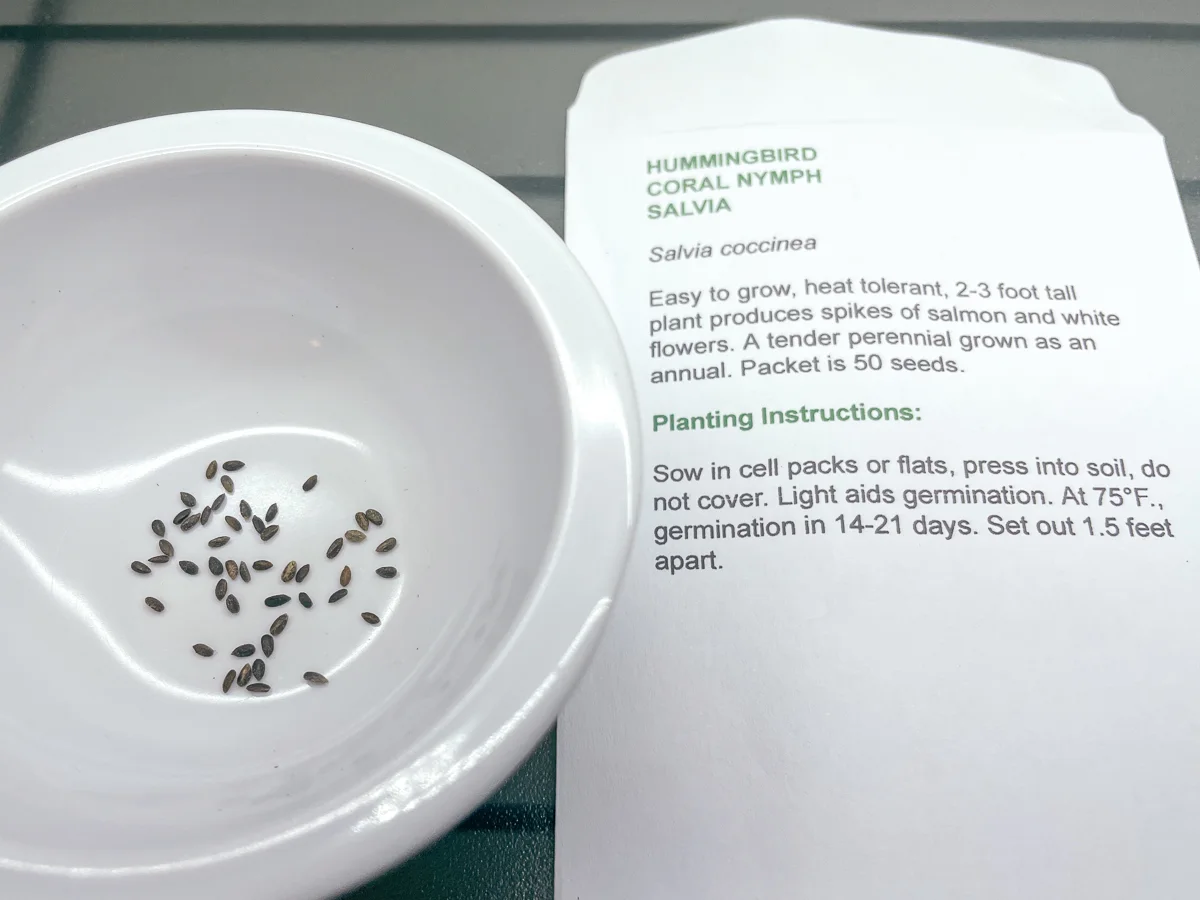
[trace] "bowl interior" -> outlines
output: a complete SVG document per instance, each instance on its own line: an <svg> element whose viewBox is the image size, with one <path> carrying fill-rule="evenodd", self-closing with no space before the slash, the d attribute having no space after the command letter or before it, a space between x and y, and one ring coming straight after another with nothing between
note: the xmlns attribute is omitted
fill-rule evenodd
<svg viewBox="0 0 1200 900"><path fill-rule="evenodd" d="M434 781L447 747L428 747L422 738L476 683L517 616L544 559L562 499L566 425L560 375L548 340L525 301L521 281L475 232L414 189L337 162L275 152L193 151L105 169L40 191L0 212L0 379L0 561L6 599L0 648L10 682L0 714L0 857L53 867L153 866L278 838L281 821L301 827L399 768ZM236 645L258 640L281 611L290 619L267 666L268 696L219 689ZM206 506L224 491L203 473L210 458L245 460L222 511L186 534L170 523L186 490ZM275 563L230 586L243 608L234 616L215 597L208 557ZM264 544L249 523L237 534L223 520L244 498L259 515L277 502L279 534ZM381 511L386 523L330 561L325 549L369 506ZM129 565L158 553L153 518L165 521L176 559L141 577ZM280 570L289 559L312 565L306 584L280 584ZM328 604L344 564L353 572L346 599ZM294 597L284 608L267 609L263 598L280 592ZM328 675L328 687L305 686L308 669ZM157 616L142 601L160 597L167 611ZM375 545L394 535L397 549L378 555ZM208 660L191 651L197 641L216 649ZM175 563L195 560L201 574L188 576ZM373 573L382 564L399 569L393 581ZM227 533L231 543L214 551L206 542ZM378 629L359 618L364 610L380 615ZM302 589L316 602L306 610L295 599ZM314 473L319 486L306 494L300 484Z"/></svg>

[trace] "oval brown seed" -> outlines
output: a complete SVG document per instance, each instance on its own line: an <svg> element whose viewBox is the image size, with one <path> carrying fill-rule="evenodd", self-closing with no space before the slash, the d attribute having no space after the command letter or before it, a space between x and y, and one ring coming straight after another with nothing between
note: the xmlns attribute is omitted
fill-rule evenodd
<svg viewBox="0 0 1200 900"><path fill-rule="evenodd" d="M180 525L186 520L191 513L190 509L186 508L175 515L171 522L175 525Z"/></svg>
<svg viewBox="0 0 1200 900"><path fill-rule="evenodd" d="M280 614L272 623L269 629L270 636L278 636L285 630L289 618L287 614Z"/></svg>
<svg viewBox="0 0 1200 900"><path fill-rule="evenodd" d="M279 532L279 525L273 525L266 526L266 527L261 534L261 539L264 543L270 540Z"/></svg>
<svg viewBox="0 0 1200 900"><path fill-rule="evenodd" d="M239 565L239 575L243 581L249 583L251 579L249 568L243 560Z"/></svg>
<svg viewBox="0 0 1200 900"><path fill-rule="evenodd" d="M235 657L248 657L254 654L255 648L253 644L246 644L240 645L233 650L231 655Z"/></svg>
<svg viewBox="0 0 1200 900"><path fill-rule="evenodd" d="M269 685L263 682L255 682L247 685L245 689L249 692L259 694L268 694L271 689Z"/></svg>
<svg viewBox="0 0 1200 900"><path fill-rule="evenodd" d="M165 525L160 519L156 519L151 522L151 527L154 534L160 537L165 536Z"/></svg>
<svg viewBox="0 0 1200 900"><path fill-rule="evenodd" d="M355 515L355 519L359 529L365 531L369 529L370 523L363 512L357 512Z"/></svg>
<svg viewBox="0 0 1200 900"><path fill-rule="evenodd" d="M294 560L288 562L283 569L281 573L281 581L285 583L292 581L296 573L296 563Z"/></svg>
<svg viewBox="0 0 1200 900"><path fill-rule="evenodd" d="M222 684L222 689L223 693L228 693L235 681L238 673L232 669L227 672Z"/></svg>
<svg viewBox="0 0 1200 900"><path fill-rule="evenodd" d="M264 518L266 523L271 523L278 514L278 506L276 503L272 503L268 508Z"/></svg>
<svg viewBox="0 0 1200 900"><path fill-rule="evenodd" d="M214 576L220 576L223 571L223 566L221 561L216 557L210 556L207 563L210 571Z"/></svg>
<svg viewBox="0 0 1200 900"><path fill-rule="evenodd" d="M369 522L377 526L382 526L383 522L383 517L376 509L366 509L365 515Z"/></svg>
<svg viewBox="0 0 1200 900"><path fill-rule="evenodd" d="M303 491L307 492L312 490L316 486L318 479L316 475L313 475L304 481L302 487Z"/></svg>
<svg viewBox="0 0 1200 900"><path fill-rule="evenodd" d="M206 479L210 480L214 478L218 470L218 465L217 460L213 459L206 468L205 473Z"/></svg>
<svg viewBox="0 0 1200 900"><path fill-rule="evenodd" d="M239 503L239 510L244 520L249 520L252 515L252 509L246 500L241 500Z"/></svg>
<svg viewBox="0 0 1200 900"><path fill-rule="evenodd" d="M231 581L237 581L239 574L236 562L232 560L227 560L225 564L225 569L228 576Z"/></svg>
<svg viewBox="0 0 1200 900"><path fill-rule="evenodd" d="M183 531L189 531L199 523L200 519L200 514L193 514L183 521L180 525L180 529Z"/></svg>
<svg viewBox="0 0 1200 900"><path fill-rule="evenodd" d="M229 594L225 599L225 604L228 612L235 615L240 613L240 603L234 594Z"/></svg>
<svg viewBox="0 0 1200 900"><path fill-rule="evenodd" d="M267 607L272 608L281 606L289 602L291 598L289 595L280 594L267 597L264 602Z"/></svg>
<svg viewBox="0 0 1200 900"><path fill-rule="evenodd" d="M344 588L336 591L331 594L328 600L328 603L333 604L338 602L348 595L348 591Z"/></svg>
<svg viewBox="0 0 1200 900"><path fill-rule="evenodd" d="M209 548L218 548L223 546L229 542L230 536L224 535L211 539L208 543Z"/></svg>
<svg viewBox="0 0 1200 900"><path fill-rule="evenodd" d="M363 620L370 625L375 626L380 625L380 619L376 614L369 612L362 612L360 615Z"/></svg>
<svg viewBox="0 0 1200 900"><path fill-rule="evenodd" d="M251 522L256 532L261 535L266 527L262 519L259 516L255 515L251 517Z"/></svg>
<svg viewBox="0 0 1200 900"><path fill-rule="evenodd" d="M170 558L165 555L157 555L149 558L149 562L153 564L162 564L168 562Z"/></svg>
<svg viewBox="0 0 1200 900"><path fill-rule="evenodd" d="M160 551L169 558L174 557L174 548L170 541L164 539L159 540L158 544Z"/></svg>
<svg viewBox="0 0 1200 900"><path fill-rule="evenodd" d="M341 552L343 545L343 539L339 537L332 542L326 552L326 557L329 559L333 559Z"/></svg>
<svg viewBox="0 0 1200 900"><path fill-rule="evenodd" d="M149 574L151 570L149 566L145 563L140 561L133 561L130 566L135 573L142 574Z"/></svg>
<svg viewBox="0 0 1200 900"><path fill-rule="evenodd" d="M376 573L381 577L386 578L394 578L397 573L397 568L388 566L386 567L381 567L376 569Z"/></svg>
<svg viewBox="0 0 1200 900"><path fill-rule="evenodd" d="M212 501L211 506L214 513L218 512L224 505L226 497L225 493L221 493Z"/></svg>
<svg viewBox="0 0 1200 900"><path fill-rule="evenodd" d="M307 609L312 607L313 602L307 593L301 591L298 596L298 600L303 607Z"/></svg>
<svg viewBox="0 0 1200 900"><path fill-rule="evenodd" d="M240 687L245 687L250 681L252 674L252 664L246 663L239 672L237 678L237 685Z"/></svg>
<svg viewBox="0 0 1200 900"><path fill-rule="evenodd" d="M274 637L268 633L261 636L260 641L263 653L266 657L270 658L274 652L275 646Z"/></svg>
<svg viewBox="0 0 1200 900"><path fill-rule="evenodd" d="M207 645L202 643L198 643L191 646L195 653L203 657L211 657L214 653L213 649Z"/></svg>
<svg viewBox="0 0 1200 900"><path fill-rule="evenodd" d="M186 574L195 575L199 573L199 566L190 560L179 560L179 566Z"/></svg>
<svg viewBox="0 0 1200 900"><path fill-rule="evenodd" d="M228 494L232 494L234 490L234 484L231 478L227 475L222 475L220 481L223 488Z"/></svg>
<svg viewBox="0 0 1200 900"><path fill-rule="evenodd" d="M196 498L191 494L185 491L181 491L179 495L181 500L184 504L186 506L190 508L196 506L197 504Z"/></svg>
<svg viewBox="0 0 1200 900"><path fill-rule="evenodd" d="M339 582L342 587L347 587L351 580L351 570L349 566L344 566L340 574Z"/></svg>
<svg viewBox="0 0 1200 900"><path fill-rule="evenodd" d="M231 460L223 463L222 468L226 471L232 472L233 471L237 471L244 467L244 462L237 460Z"/></svg>
<svg viewBox="0 0 1200 900"><path fill-rule="evenodd" d="M265 571L270 569L274 566L270 561L264 560L257 560L252 564L252 568L257 571Z"/></svg>
<svg viewBox="0 0 1200 900"><path fill-rule="evenodd" d="M200 515L200 522L201 526L206 526L210 519L212 512L211 506L205 506Z"/></svg>
<svg viewBox="0 0 1200 900"><path fill-rule="evenodd" d="M381 553L389 552L395 548L397 542L394 537L390 537L379 544L376 549L376 552Z"/></svg>
<svg viewBox="0 0 1200 900"><path fill-rule="evenodd" d="M226 515L224 519L227 525L236 532L240 532L242 528L241 523L234 517L230 515Z"/></svg>
<svg viewBox="0 0 1200 900"><path fill-rule="evenodd" d="M147 596L144 601L147 607L156 613L160 613L164 611L165 608L163 603L155 597Z"/></svg>
<svg viewBox="0 0 1200 900"><path fill-rule="evenodd" d="M323 675L316 672L310 671L304 673L303 677L306 682L313 685L324 685L328 684L328 679Z"/></svg>
<svg viewBox="0 0 1200 900"><path fill-rule="evenodd" d="M366 540L366 536L363 532L353 529L352 529L345 532L345 538L351 542L358 543Z"/></svg>
<svg viewBox="0 0 1200 900"><path fill-rule="evenodd" d="M307 577L311 567L307 564L300 566L295 575L295 581L298 583L302 583Z"/></svg>
<svg viewBox="0 0 1200 900"><path fill-rule="evenodd" d="M256 658L252 665L252 675L255 681L261 681L265 676L266 671L265 662L260 658Z"/></svg>
<svg viewBox="0 0 1200 900"><path fill-rule="evenodd" d="M215 594L218 601L222 600L226 595L228 588L228 582L223 578L217 582L215 589Z"/></svg>

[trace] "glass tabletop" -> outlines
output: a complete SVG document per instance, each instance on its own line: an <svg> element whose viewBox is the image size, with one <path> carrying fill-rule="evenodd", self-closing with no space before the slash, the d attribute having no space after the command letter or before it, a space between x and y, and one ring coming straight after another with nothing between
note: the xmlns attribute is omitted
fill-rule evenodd
<svg viewBox="0 0 1200 900"><path fill-rule="evenodd" d="M1200 92L1200 4L1179 0L1014 0L1001 5L982 0L697 0L507 0L254 0L155 0L0 0L0 162L78 133L131 119L208 108L294 109L351 118L400 132L454 154L493 176L562 233L565 112L587 67L611 54L732 24L766 16L807 15L982 40L1094 65L1109 78L1121 100L1163 132L1194 243L1200 240ZM544 900L553 897L555 742L551 733L507 785L443 839L407 864L346 896L354 900L510 898Z"/></svg>

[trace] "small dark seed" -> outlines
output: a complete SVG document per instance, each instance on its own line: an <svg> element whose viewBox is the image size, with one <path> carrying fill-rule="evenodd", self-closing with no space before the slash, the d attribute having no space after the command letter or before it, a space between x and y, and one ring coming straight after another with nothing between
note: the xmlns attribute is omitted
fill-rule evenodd
<svg viewBox="0 0 1200 900"><path fill-rule="evenodd" d="M241 500L239 503L239 510L244 520L249 520L252 514L252 509L246 500Z"/></svg>
<svg viewBox="0 0 1200 900"><path fill-rule="evenodd" d="M237 471L244 467L244 462L237 460L231 460L223 463L222 468L227 472Z"/></svg>
<svg viewBox="0 0 1200 900"><path fill-rule="evenodd" d="M298 583L302 583L307 577L311 567L307 564L300 566L295 575L295 581Z"/></svg>
<svg viewBox="0 0 1200 900"><path fill-rule="evenodd" d="M231 668L224 678L222 685L222 691L227 694L237 678L237 672ZM215 469L215 461L212 467Z"/></svg>
<svg viewBox="0 0 1200 900"><path fill-rule="evenodd" d="M131 568L135 573L142 574L149 574L151 570L146 563L139 561L135 561L131 563Z"/></svg>
<svg viewBox="0 0 1200 900"><path fill-rule="evenodd" d="M185 532L189 531L199 523L201 518L200 514L193 514L186 519L180 524L180 529Z"/></svg>
<svg viewBox="0 0 1200 900"><path fill-rule="evenodd" d="M234 484L232 479L227 475L221 475L220 481L223 488L228 494L232 494L234 490Z"/></svg>
<svg viewBox="0 0 1200 900"><path fill-rule="evenodd" d="M234 657L248 657L253 655L255 651L254 645L248 643L246 644L240 645L231 652Z"/></svg>
<svg viewBox="0 0 1200 900"><path fill-rule="evenodd" d="M383 578L394 578L397 573L397 569L395 567L387 566L376 569L376 573Z"/></svg>
<svg viewBox="0 0 1200 900"><path fill-rule="evenodd" d="M158 544L160 551L169 558L174 557L174 548L170 541L164 539L159 540Z"/></svg>
<svg viewBox="0 0 1200 900"><path fill-rule="evenodd" d="M366 536L363 532L353 529L346 531L345 534L345 539L357 543L365 541Z"/></svg>
<svg viewBox="0 0 1200 900"><path fill-rule="evenodd" d="M190 508L196 506L197 504L196 498L191 494L185 491L182 491L179 496L184 505Z"/></svg>
<svg viewBox="0 0 1200 900"><path fill-rule="evenodd" d="M220 576L223 571L223 564L216 556L210 556L208 560L208 567L211 573L215 576Z"/></svg>
<svg viewBox="0 0 1200 900"><path fill-rule="evenodd" d="M378 545L375 552L382 553L389 552L394 549L397 543L396 538L392 537L385 540Z"/></svg>
<svg viewBox="0 0 1200 900"><path fill-rule="evenodd" d="M225 570L231 581L236 581L238 578L238 568L236 562L232 560L227 560L225 564Z"/></svg>
<svg viewBox="0 0 1200 900"><path fill-rule="evenodd" d="M259 516L255 515L251 517L251 522L256 532L261 535L266 527L262 519Z"/></svg>
<svg viewBox="0 0 1200 900"><path fill-rule="evenodd" d="M157 555L149 558L149 562L153 564L161 564L169 562L170 558L165 555Z"/></svg>
<svg viewBox="0 0 1200 900"><path fill-rule="evenodd" d="M225 604L229 613L237 615L236 614L240 613L240 603L234 594L229 594L225 599Z"/></svg>
<svg viewBox="0 0 1200 900"><path fill-rule="evenodd" d="M242 529L241 523L234 517L230 515L226 515L224 519L227 525L236 532L240 532Z"/></svg>
<svg viewBox="0 0 1200 900"><path fill-rule="evenodd" d="M218 548L223 546L230 541L230 536L224 535L211 539L208 543L209 548Z"/></svg>
<svg viewBox="0 0 1200 900"><path fill-rule="evenodd" d="M304 481L302 488L304 492L311 491L316 485L318 479L316 475L313 475Z"/></svg>
<svg viewBox="0 0 1200 900"><path fill-rule="evenodd" d="M268 694L271 689L269 685L263 682L257 682L246 685L246 690L253 693L260 694Z"/></svg>
<svg viewBox="0 0 1200 900"><path fill-rule="evenodd" d="M328 603L332 604L336 603L348 595L348 591L344 588L338 590L331 594L328 600Z"/></svg>
<svg viewBox="0 0 1200 900"><path fill-rule="evenodd" d="M266 523L271 523L278 514L278 504L272 503L268 508L264 518Z"/></svg>
<svg viewBox="0 0 1200 900"><path fill-rule="evenodd" d="M269 629L270 636L278 636L285 630L289 618L287 614L280 614L272 623Z"/></svg>
<svg viewBox="0 0 1200 900"><path fill-rule="evenodd" d="M273 524L265 527L261 534L261 540L264 542L271 540L279 531L280 526Z"/></svg>
<svg viewBox="0 0 1200 900"><path fill-rule="evenodd" d="M347 587L351 580L351 570L349 566L344 566L339 578L339 582L342 587Z"/></svg>
<svg viewBox="0 0 1200 900"><path fill-rule="evenodd" d="M165 536L165 525L160 519L156 519L151 522L151 527L154 534L160 537Z"/></svg>
<svg viewBox="0 0 1200 900"><path fill-rule="evenodd" d="M303 676L304 680L310 684L319 686L328 684L328 679L323 675L317 672L309 671L310 672L305 672Z"/></svg>
<svg viewBox="0 0 1200 900"><path fill-rule="evenodd" d="M177 513L176 515L172 520L173 525L181 525L191 514L191 509L186 508Z"/></svg>
<svg viewBox="0 0 1200 900"><path fill-rule="evenodd" d="M201 513L200 523L202 526L206 526L210 519L212 512L211 506L205 506Z"/></svg>
<svg viewBox="0 0 1200 900"><path fill-rule="evenodd" d="M148 596L145 599L146 606L156 613L159 613L163 612L165 608L163 603L156 598Z"/></svg>
<svg viewBox="0 0 1200 900"><path fill-rule="evenodd" d="M223 578L218 581L215 587L215 595L217 600L220 601L225 597L228 590L228 582Z"/></svg>
<svg viewBox="0 0 1200 900"><path fill-rule="evenodd" d="M283 569L281 573L281 581L285 583L292 581L296 573L296 563L294 560L288 562Z"/></svg>
<svg viewBox="0 0 1200 900"><path fill-rule="evenodd" d="M249 568L243 560L239 565L239 575L243 581L249 583L251 579Z"/></svg>
<svg viewBox="0 0 1200 900"><path fill-rule="evenodd" d="M375 626L380 625L380 619L376 614L369 612L362 612L360 615L363 620L370 625Z"/></svg>
<svg viewBox="0 0 1200 900"><path fill-rule="evenodd" d="M240 687L245 687L250 681L252 674L252 664L246 663L239 672L237 678L237 685Z"/></svg>
<svg viewBox="0 0 1200 900"><path fill-rule="evenodd" d="M256 658L252 665L252 675L255 681L261 681L265 677L266 669L265 662L260 658Z"/></svg>
<svg viewBox="0 0 1200 900"><path fill-rule="evenodd" d="M326 552L326 557L329 559L333 559L341 552L343 545L343 539L339 537L332 542Z"/></svg>
<svg viewBox="0 0 1200 900"><path fill-rule="evenodd" d="M217 472L218 468L217 460L213 459L206 468L205 473L206 479L210 480L214 478Z"/></svg>
<svg viewBox="0 0 1200 900"><path fill-rule="evenodd" d="M280 594L267 597L264 602L267 607L272 608L281 606L289 602L291 598L289 595Z"/></svg>
<svg viewBox="0 0 1200 900"><path fill-rule="evenodd" d="M357 512L355 515L355 520L360 530L365 531L369 529L370 523L363 512Z"/></svg>
<svg viewBox="0 0 1200 900"><path fill-rule="evenodd" d="M374 525L379 526L383 526L383 517L376 509L367 509L365 512L366 519Z"/></svg>
<svg viewBox="0 0 1200 900"><path fill-rule="evenodd" d="M225 493L221 493L212 501L211 506L214 513L218 512L224 506L226 497Z"/></svg>
<svg viewBox="0 0 1200 900"><path fill-rule="evenodd" d="M313 602L307 593L301 591L298 596L298 600L303 607L307 609L312 607Z"/></svg>
<svg viewBox="0 0 1200 900"><path fill-rule="evenodd" d="M195 575L199 573L199 567L194 562L187 560L179 560L179 566L186 574Z"/></svg>
<svg viewBox="0 0 1200 900"><path fill-rule="evenodd" d="M274 637L268 633L261 636L260 641L263 653L269 659L273 654L275 647Z"/></svg>
<svg viewBox="0 0 1200 900"><path fill-rule="evenodd" d="M272 562L265 560L257 560L252 564L252 568L257 571L263 571L270 570L273 566Z"/></svg>
<svg viewBox="0 0 1200 900"><path fill-rule="evenodd" d="M198 643L191 646L195 653L203 657L211 657L214 653L213 649L207 645L202 643Z"/></svg>

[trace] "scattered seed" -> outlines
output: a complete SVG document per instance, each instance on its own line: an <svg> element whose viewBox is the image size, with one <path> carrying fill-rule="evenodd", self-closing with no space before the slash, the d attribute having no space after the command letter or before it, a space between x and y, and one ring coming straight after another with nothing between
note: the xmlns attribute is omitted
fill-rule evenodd
<svg viewBox="0 0 1200 900"><path fill-rule="evenodd" d="M228 611L232 614L236 614L240 613L240 603L234 594L229 594L225 599L225 604Z"/></svg>
<svg viewBox="0 0 1200 900"><path fill-rule="evenodd" d="M183 490L179 495L181 500L184 504L186 506L190 508L195 507L197 504L196 498L191 494Z"/></svg>
<svg viewBox="0 0 1200 900"><path fill-rule="evenodd" d="M379 526L383 526L383 517L376 509L367 509L365 512L365 516L372 525Z"/></svg>
<svg viewBox="0 0 1200 900"><path fill-rule="evenodd" d="M232 560L227 560L225 564L225 570L231 581L237 581L239 574L236 562Z"/></svg>
<svg viewBox="0 0 1200 900"><path fill-rule="evenodd" d="M224 519L227 525L236 532L240 532L242 529L241 523L234 517L230 515L226 515Z"/></svg>
<svg viewBox="0 0 1200 900"><path fill-rule="evenodd" d="M211 506L205 506L201 513L200 522L201 526L206 526L210 519L212 512Z"/></svg>
<svg viewBox="0 0 1200 900"><path fill-rule="evenodd" d="M229 670L224 678L222 685L222 691L227 694L234 683L238 674L234 669ZM215 460L211 467L215 470Z"/></svg>
<svg viewBox="0 0 1200 900"><path fill-rule="evenodd" d="M135 561L131 563L131 568L135 573L142 574L149 574L151 570L146 563L139 561Z"/></svg>
<svg viewBox="0 0 1200 900"><path fill-rule="evenodd" d="M242 658L252 656L255 651L254 645L249 643L240 645L231 652L233 656Z"/></svg>
<svg viewBox="0 0 1200 900"><path fill-rule="evenodd" d="M259 516L255 515L251 517L251 522L256 532L261 535L266 527L262 519Z"/></svg>
<svg viewBox="0 0 1200 900"><path fill-rule="evenodd" d="M344 566L340 574L339 582L342 587L347 587L351 580L351 570L349 566Z"/></svg>
<svg viewBox="0 0 1200 900"><path fill-rule="evenodd" d="M210 556L208 560L208 567L211 573L215 576L220 576L223 571L223 566L221 561L215 556Z"/></svg>
<svg viewBox="0 0 1200 900"><path fill-rule="evenodd" d="M397 569L395 567L387 566L376 569L376 573L381 577L386 578L394 578L397 573Z"/></svg>
<svg viewBox="0 0 1200 900"><path fill-rule="evenodd" d="M326 552L326 557L329 559L333 559L341 552L343 545L343 539L339 537L332 542Z"/></svg>
<svg viewBox="0 0 1200 900"><path fill-rule="evenodd" d="M205 476L207 480L212 480L216 475L218 468L217 460L213 459L207 466L205 472Z"/></svg>
<svg viewBox="0 0 1200 900"><path fill-rule="evenodd" d="M277 617L272 623L269 629L270 636L278 636L285 630L289 618L286 613Z"/></svg>
<svg viewBox="0 0 1200 900"><path fill-rule="evenodd" d="M231 460L223 463L222 468L228 472L237 471L244 467L244 462L237 460Z"/></svg>
<svg viewBox="0 0 1200 900"><path fill-rule="evenodd" d="M266 669L265 662L260 658L256 658L252 665L252 676L255 681L261 681L265 677Z"/></svg>
<svg viewBox="0 0 1200 900"><path fill-rule="evenodd" d="M370 625L375 626L380 626L380 619L376 614L369 612L362 612L360 615L363 620Z"/></svg>
<svg viewBox="0 0 1200 900"><path fill-rule="evenodd" d="M343 588L332 593L328 599L328 603L332 604L336 603L348 595L348 591Z"/></svg>
<svg viewBox="0 0 1200 900"><path fill-rule="evenodd" d="M211 502L211 508L214 513L218 512L225 504L226 495L222 492Z"/></svg>
<svg viewBox="0 0 1200 900"><path fill-rule="evenodd" d="M165 525L160 519L156 519L151 522L151 527L154 534L160 537L165 536Z"/></svg>
<svg viewBox="0 0 1200 900"><path fill-rule="evenodd" d="M283 569L281 573L281 581L285 583L292 581L296 573L296 563L294 560L288 562Z"/></svg>
<svg viewBox="0 0 1200 900"><path fill-rule="evenodd" d="M237 685L240 687L245 687L250 681L252 674L252 664L246 663L239 672L237 678Z"/></svg>
<svg viewBox="0 0 1200 900"><path fill-rule="evenodd" d="M261 533L261 540L264 542L271 540L279 531L279 525L273 524L265 527L265 528Z"/></svg>
<svg viewBox="0 0 1200 900"><path fill-rule="evenodd" d="M269 659L273 654L275 647L274 637L268 633L261 636L260 641L263 653Z"/></svg>
<svg viewBox="0 0 1200 900"><path fill-rule="evenodd" d="M228 494L232 494L234 490L234 484L232 479L227 475L221 475L220 481L223 488Z"/></svg>
<svg viewBox="0 0 1200 900"><path fill-rule="evenodd" d="M270 561L259 559L252 564L252 568L257 571L264 571L269 570L274 566Z"/></svg>
<svg viewBox="0 0 1200 900"><path fill-rule="evenodd" d="M179 566L186 574L195 575L199 573L199 567L194 562L187 560L179 560Z"/></svg>
<svg viewBox="0 0 1200 900"><path fill-rule="evenodd" d="M153 564L162 564L168 562L170 558L165 555L155 555L157 556L150 557L148 561Z"/></svg>
<svg viewBox="0 0 1200 900"><path fill-rule="evenodd" d="M239 510L243 519L248 521L252 515L252 508L246 500L241 500L239 503Z"/></svg>
<svg viewBox="0 0 1200 900"><path fill-rule="evenodd" d="M247 685L246 690L253 693L260 694L265 694L269 693L271 689L269 685L263 682L256 682Z"/></svg>
<svg viewBox="0 0 1200 900"><path fill-rule="evenodd" d="M239 565L239 575L243 581L249 583L251 579L249 569L244 560Z"/></svg>
<svg viewBox="0 0 1200 900"><path fill-rule="evenodd" d="M278 504L272 503L268 508L264 518L266 523L271 523L278 514Z"/></svg>
<svg viewBox="0 0 1200 900"><path fill-rule="evenodd" d="M363 512L357 512L355 515L355 520L360 530L364 531L368 530L370 526L370 523Z"/></svg>
<svg viewBox="0 0 1200 900"><path fill-rule="evenodd" d="M214 653L213 649L207 645L202 643L198 643L191 646L195 653L203 657L211 657Z"/></svg>
<svg viewBox="0 0 1200 900"><path fill-rule="evenodd" d="M307 564L300 566L295 575L295 581L298 583L302 583L307 577L311 567Z"/></svg>
<svg viewBox="0 0 1200 900"><path fill-rule="evenodd" d="M313 602L307 593L301 591L298 596L299 603L306 609L312 608Z"/></svg>
<svg viewBox="0 0 1200 900"><path fill-rule="evenodd" d="M280 594L267 597L264 602L267 607L271 608L278 607L290 602L291 597L289 595Z"/></svg>
<svg viewBox="0 0 1200 900"><path fill-rule="evenodd" d="M186 508L176 514L172 521L173 525L181 525L191 514L190 509Z"/></svg>
<svg viewBox="0 0 1200 900"><path fill-rule="evenodd" d="M379 544L376 549L376 552L381 553L389 552L394 549L397 543L396 539L394 537L390 537Z"/></svg>
<svg viewBox="0 0 1200 900"><path fill-rule="evenodd" d="M224 535L211 539L208 543L209 548L218 548L223 546L230 541L230 536Z"/></svg>
<svg viewBox="0 0 1200 900"><path fill-rule="evenodd" d="M312 490L316 486L318 479L316 475L313 475L304 481L302 487L303 491L307 492Z"/></svg>
<svg viewBox="0 0 1200 900"><path fill-rule="evenodd" d="M228 590L228 582L223 578L217 582L215 589L215 595L217 600L220 601L225 597Z"/></svg>
<svg viewBox="0 0 1200 900"><path fill-rule="evenodd" d="M319 686L328 684L328 679L323 675L317 672L309 671L310 672L305 672L303 676L304 680L310 684Z"/></svg>
<svg viewBox="0 0 1200 900"><path fill-rule="evenodd" d="M345 539L357 543L365 541L366 536L363 532L353 529L352 529L345 532Z"/></svg>
<svg viewBox="0 0 1200 900"><path fill-rule="evenodd" d="M146 606L156 613L162 613L165 608L163 603L155 597L148 596L144 598Z"/></svg>
<svg viewBox="0 0 1200 900"><path fill-rule="evenodd" d="M192 514L180 524L180 529L185 532L189 531L199 523L201 517L200 514Z"/></svg>

